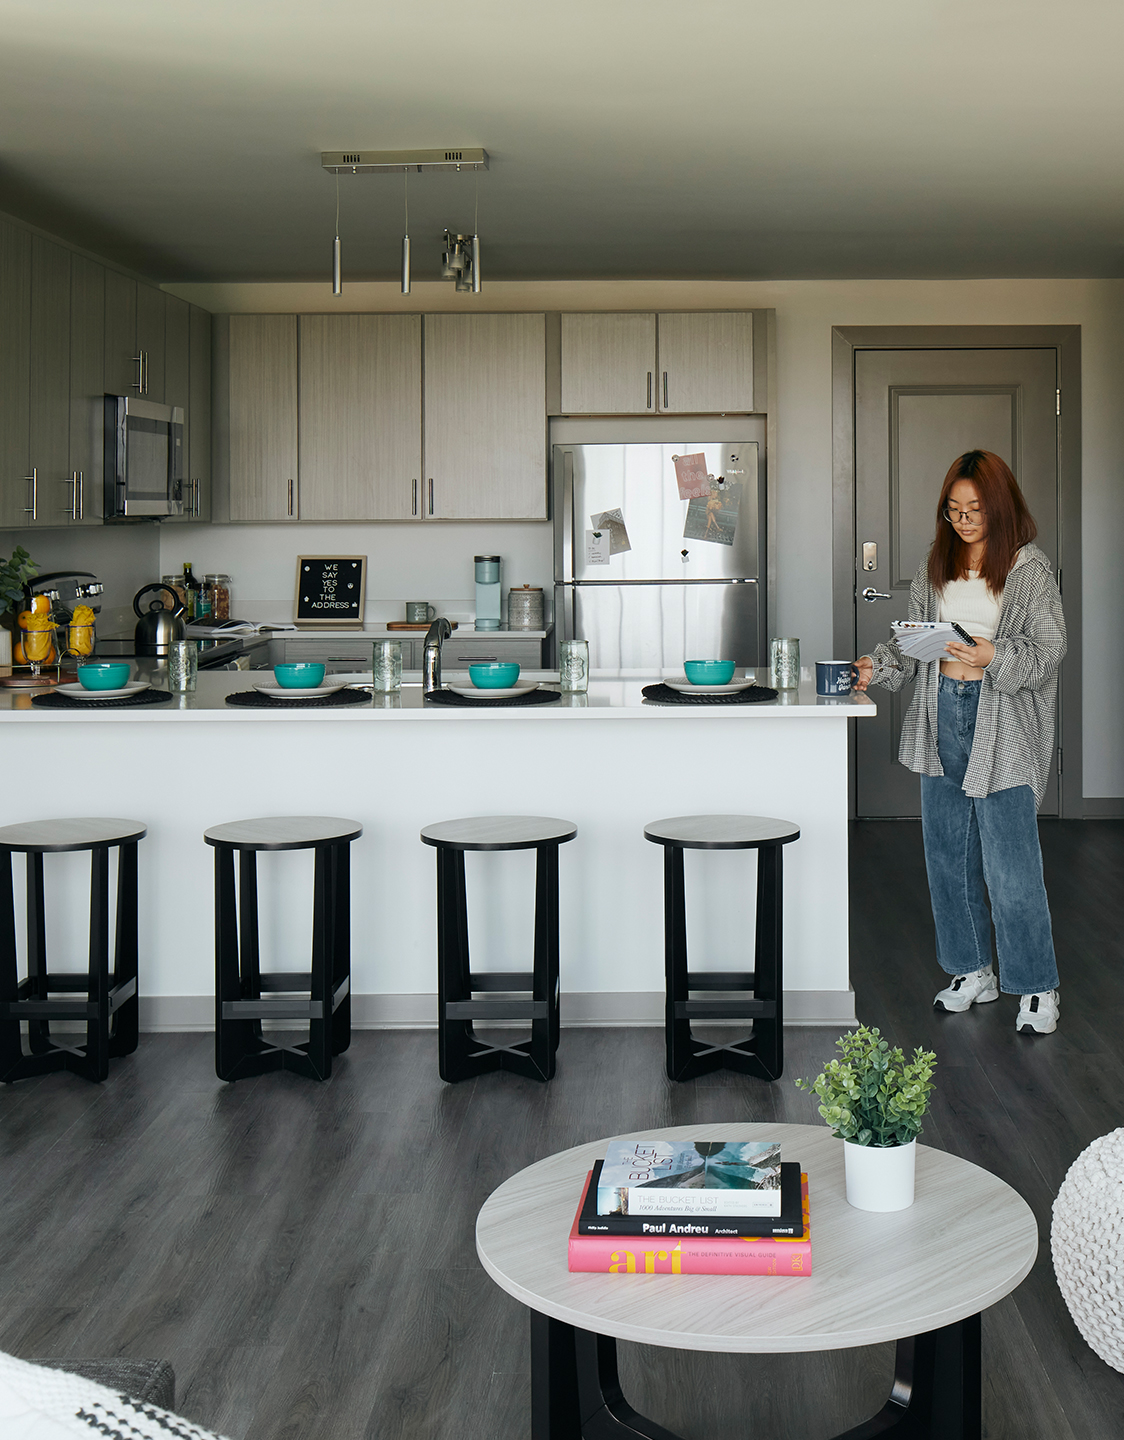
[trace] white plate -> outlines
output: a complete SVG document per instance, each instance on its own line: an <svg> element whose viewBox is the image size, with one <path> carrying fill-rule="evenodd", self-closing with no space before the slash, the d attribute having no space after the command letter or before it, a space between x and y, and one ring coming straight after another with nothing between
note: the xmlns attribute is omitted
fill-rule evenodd
<svg viewBox="0 0 1124 1440"><path fill-rule="evenodd" d="M149 688L146 681L129 682L125 687L97 690L88 689L76 682L61 684L55 687L56 692L82 699L89 700L123 698Z"/></svg>
<svg viewBox="0 0 1124 1440"><path fill-rule="evenodd" d="M539 688L538 682L531 682L516 685L511 687L485 687L450 685L446 687L455 694L466 697L493 699L516 697L530 692Z"/></svg>
<svg viewBox="0 0 1124 1440"><path fill-rule="evenodd" d="M274 681L253 682L253 688L258 692L273 698L304 698L332 694L344 688L351 683L349 679L324 680L321 685L314 687L282 687Z"/></svg>
<svg viewBox="0 0 1124 1440"><path fill-rule="evenodd" d="M695 684L688 681L682 681L669 679L663 682L673 689L682 693L690 693L694 692L719 694L736 693L751 687L757 682L751 679L735 680L726 684Z"/></svg>

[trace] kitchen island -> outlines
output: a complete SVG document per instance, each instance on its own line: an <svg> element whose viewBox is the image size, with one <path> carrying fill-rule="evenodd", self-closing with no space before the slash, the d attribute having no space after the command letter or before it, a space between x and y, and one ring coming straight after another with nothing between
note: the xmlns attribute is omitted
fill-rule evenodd
<svg viewBox="0 0 1124 1440"><path fill-rule="evenodd" d="M562 1023L663 1023L662 852L642 839L646 822L680 814L737 812L776 816L796 822L803 833L785 854L785 1002L788 1021L847 1023L855 1013L849 982L847 868L847 722L876 714L868 696L818 700L811 682L765 705L669 707L644 704L641 678L593 678L589 694L531 708L458 708L428 705L410 675L400 694L341 709L241 709L225 704L227 693L251 688L248 673L200 673L196 692L145 708L65 711L34 707L26 694L0 695L6 771L4 823L70 815L120 816L144 821L150 833L140 846L141 1016L145 1029L210 1029L213 1023L213 855L201 838L208 826L252 816L295 814L337 815L361 821L365 835L352 846L353 1024L434 1024L437 1016L434 856L417 838L423 825L471 814L553 814L578 823L578 838L560 851ZM737 851L687 855L688 940L694 967L744 969L753 950L753 858ZM526 969L532 942L533 855L469 855L470 933L476 969ZM271 968L298 969L307 959L311 930L311 856L300 853L269 856L260 873L263 951ZM58 968L83 966L87 916L83 857L62 855L48 859L48 948Z"/></svg>

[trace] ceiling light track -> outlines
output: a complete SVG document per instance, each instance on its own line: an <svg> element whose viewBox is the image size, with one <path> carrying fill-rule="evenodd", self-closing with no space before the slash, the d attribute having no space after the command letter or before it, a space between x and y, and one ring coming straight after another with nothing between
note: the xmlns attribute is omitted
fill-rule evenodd
<svg viewBox="0 0 1124 1440"><path fill-rule="evenodd" d="M320 153L322 167L334 173L399 173L411 170L421 173L427 171L476 171L489 169L489 155L482 147L450 147L443 149L376 151L351 150Z"/></svg>

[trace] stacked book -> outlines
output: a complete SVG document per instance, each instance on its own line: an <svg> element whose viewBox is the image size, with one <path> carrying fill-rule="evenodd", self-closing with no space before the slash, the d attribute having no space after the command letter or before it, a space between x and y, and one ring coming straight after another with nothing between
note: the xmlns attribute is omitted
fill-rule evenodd
<svg viewBox="0 0 1124 1440"><path fill-rule="evenodd" d="M603 1160L597 1162L587 1176L569 1238L569 1271L639 1274L811 1275L808 1181L797 1162L782 1161L779 1144L767 1142L642 1140L611 1142Z"/></svg>

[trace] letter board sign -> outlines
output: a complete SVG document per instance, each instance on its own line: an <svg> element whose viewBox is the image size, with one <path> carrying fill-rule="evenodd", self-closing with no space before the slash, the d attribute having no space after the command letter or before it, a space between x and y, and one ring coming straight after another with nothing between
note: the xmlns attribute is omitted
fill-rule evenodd
<svg viewBox="0 0 1124 1440"><path fill-rule="evenodd" d="M294 620L301 627L363 628L367 556L311 556L298 556L297 563Z"/></svg>

